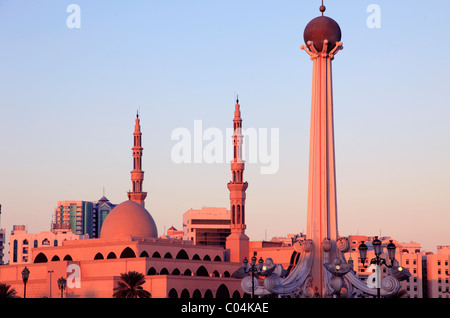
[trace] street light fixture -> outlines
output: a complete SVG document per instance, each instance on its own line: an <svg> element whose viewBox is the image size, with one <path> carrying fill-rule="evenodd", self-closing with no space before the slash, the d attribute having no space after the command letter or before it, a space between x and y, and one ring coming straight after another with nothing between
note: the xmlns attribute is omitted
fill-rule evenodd
<svg viewBox="0 0 450 318"><path fill-rule="evenodd" d="M386 259L380 257L382 250L382 242L378 238L378 236L374 236L372 243L373 249L374 247L375 258L372 258L369 265L367 266L364 264L367 258L367 252L368 248L364 243L364 241L362 241L358 248L360 253L360 258L364 268L368 268L372 264L377 265L377 270L381 265L385 265L386 267L391 268L394 266L395 254L396 247L392 240L389 241L391 242L387 245L388 257L391 263L387 265ZM380 288L378 284L377 289L377 297L380 298Z"/></svg>
<svg viewBox="0 0 450 318"><path fill-rule="evenodd" d="M252 282L252 298L254 298L254 289L255 291L254 280L255 274L261 275L260 274L262 273L263 269L264 259L260 258L257 265L256 264L257 256L256 258L257 252L254 252L254 254L252 258L251 257L251 262L249 266L249 260L245 257L243 261L243 268L245 273L247 273L251 272Z"/></svg>
<svg viewBox="0 0 450 318"><path fill-rule="evenodd" d="M28 281L30 272L28 268L26 267L25 267L22 272L22 278L24 285L24 298L26 298L26 284Z"/></svg>
<svg viewBox="0 0 450 318"><path fill-rule="evenodd" d="M66 288L67 284L67 280L63 277L60 277L57 282L58 284L58 288L60 289L61 293L61 298L63 298L63 292Z"/></svg>

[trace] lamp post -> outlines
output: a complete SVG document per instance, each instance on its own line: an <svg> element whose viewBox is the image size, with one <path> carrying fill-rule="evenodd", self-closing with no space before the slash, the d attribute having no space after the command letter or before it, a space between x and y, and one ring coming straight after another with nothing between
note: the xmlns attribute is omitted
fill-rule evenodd
<svg viewBox="0 0 450 318"><path fill-rule="evenodd" d="M63 298L63 292L66 288L67 284L67 280L63 277L60 277L57 282L58 284L58 288L60 289L61 293L61 298Z"/></svg>
<svg viewBox="0 0 450 318"><path fill-rule="evenodd" d="M22 278L24 285L24 298L26 298L26 284L29 278L30 271L29 270L27 267L25 267L22 272Z"/></svg>
<svg viewBox="0 0 450 318"><path fill-rule="evenodd" d="M256 264L257 256L256 258L257 253L255 251L254 254L252 258L251 257L251 261L250 266L246 257L244 258L243 263L243 268L245 272L246 273L247 273L251 272L252 282L252 298L254 298L254 289L255 291L254 280L255 274L261 274L263 269L264 259L260 258L257 265Z"/></svg>
<svg viewBox="0 0 450 318"><path fill-rule="evenodd" d="M379 266L384 265L389 268L391 268L394 266L395 254L396 247L392 240L390 240L390 243L386 246L388 254L388 257L391 263L388 265L386 259L380 257L382 250L382 246L381 248L382 242L378 238L378 236L374 236L372 243L373 249L374 249L375 257L371 259L370 264L375 264L377 267L377 271L379 271ZM358 248L360 253L360 258L364 268L370 267L364 264L367 258L367 253L368 247L364 243L364 241L362 241ZM381 298L380 294L379 279L378 277L377 286L377 298Z"/></svg>

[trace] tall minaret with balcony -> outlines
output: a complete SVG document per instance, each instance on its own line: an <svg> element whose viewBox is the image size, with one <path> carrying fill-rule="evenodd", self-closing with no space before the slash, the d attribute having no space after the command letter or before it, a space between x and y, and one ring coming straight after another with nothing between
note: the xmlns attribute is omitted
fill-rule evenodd
<svg viewBox="0 0 450 318"><path fill-rule="evenodd" d="M245 165L242 159L242 145L243 141L242 128L242 122L239 101L237 98L236 102L233 123L234 132L232 137L233 141L233 147L234 155L231 163L232 181L227 184L230 194L230 210L231 226L230 224L231 234L227 237L226 246L227 250L229 250L231 262L242 262L243 259L249 255L249 239L245 233L246 226L245 223L245 208L246 190L248 186L248 183L243 181L243 176Z"/></svg>
<svg viewBox="0 0 450 318"><path fill-rule="evenodd" d="M145 200L147 193L142 191L143 187L144 171L142 171L142 156L143 152L142 143L142 134L140 128L140 122L139 115L137 112L135 123L135 130L133 134L134 138L134 145L132 149L133 157L133 170L131 171L132 191L127 193L129 199L138 203L145 207Z"/></svg>

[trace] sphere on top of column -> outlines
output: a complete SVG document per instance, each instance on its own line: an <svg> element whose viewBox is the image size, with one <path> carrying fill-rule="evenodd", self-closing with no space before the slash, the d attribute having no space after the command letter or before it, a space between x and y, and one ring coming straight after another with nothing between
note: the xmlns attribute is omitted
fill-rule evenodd
<svg viewBox="0 0 450 318"><path fill-rule="evenodd" d="M321 52L323 48L323 44L324 40L328 40L328 44L327 51L329 53L341 39L341 31L340 27L336 21L326 16L321 16L317 17L310 21L305 28L304 33L304 38L305 44L308 44L308 41L312 41L317 51ZM323 5L319 8L322 13L325 11L325 7Z"/></svg>

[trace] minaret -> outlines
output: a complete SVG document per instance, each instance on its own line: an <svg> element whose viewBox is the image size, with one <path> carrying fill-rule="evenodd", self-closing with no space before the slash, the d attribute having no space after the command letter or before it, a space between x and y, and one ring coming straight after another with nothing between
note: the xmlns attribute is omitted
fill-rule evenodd
<svg viewBox="0 0 450 318"><path fill-rule="evenodd" d="M246 226L245 223L245 204L246 194L245 192L248 186L248 183L243 181L243 176L245 165L242 159L242 145L243 141L242 128L242 122L239 101L237 98L236 102L233 123L233 149L234 155L231 163L232 181L227 184L230 194L230 202L231 234L227 237L226 246L230 253L230 262L242 262L245 257L248 257L249 251L249 239L245 233Z"/></svg>
<svg viewBox="0 0 450 318"><path fill-rule="evenodd" d="M142 171L142 156L143 152L142 143L142 134L140 130L140 124L139 115L137 112L135 123L135 130L133 134L134 138L134 145L132 149L133 157L133 170L131 171L132 191L127 193L129 199L138 203L145 207L145 200L147 193L142 191L143 187L144 171Z"/></svg>
<svg viewBox="0 0 450 318"><path fill-rule="evenodd" d="M336 53L342 49L341 32L339 25L332 19L323 15L325 8L322 3L320 9L322 15L310 21L304 31L304 40L306 45L301 46L309 55L313 63L310 139L309 172L307 213L307 239L312 240L315 250L311 276L315 291L321 295L324 295L324 263L328 260L324 259L325 252L334 252L338 238L335 161L333 111L332 73L331 63Z"/></svg>

